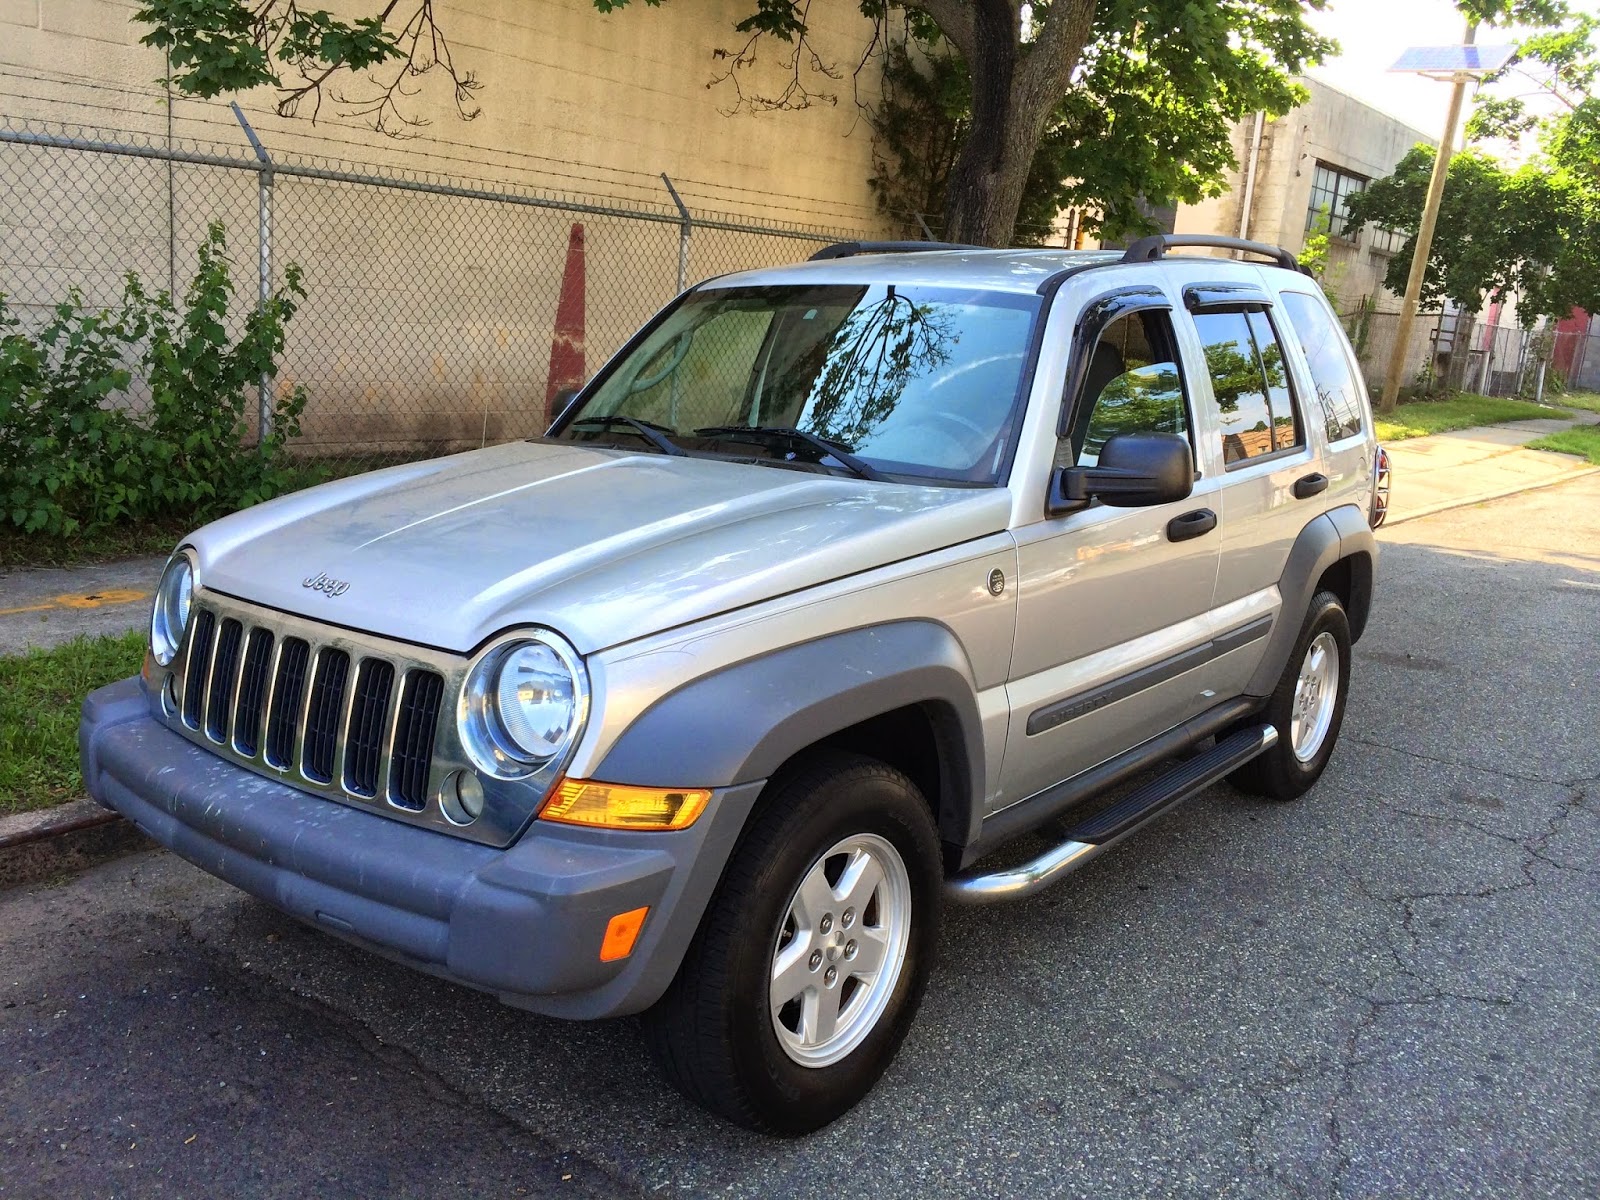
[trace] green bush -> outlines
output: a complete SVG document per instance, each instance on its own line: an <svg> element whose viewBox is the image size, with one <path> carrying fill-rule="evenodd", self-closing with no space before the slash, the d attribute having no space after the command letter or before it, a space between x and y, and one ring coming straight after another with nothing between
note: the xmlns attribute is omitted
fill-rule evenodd
<svg viewBox="0 0 1600 1200"><path fill-rule="evenodd" d="M89 311L75 289L36 333L26 332L0 295L0 522L51 537L94 532L117 524L184 514L198 520L252 504L289 489L297 482L284 453L287 441L298 434L305 396L302 388L274 398L272 430L262 446L252 445L246 416L261 378L273 379L286 327L305 294L297 266L286 267L284 287L248 314L236 342L227 333L226 320L234 293L223 228L213 223L199 249L198 267L179 308L167 292L150 295L130 273L118 308ZM128 391L137 377L149 388L149 408L136 414L115 399Z"/></svg>

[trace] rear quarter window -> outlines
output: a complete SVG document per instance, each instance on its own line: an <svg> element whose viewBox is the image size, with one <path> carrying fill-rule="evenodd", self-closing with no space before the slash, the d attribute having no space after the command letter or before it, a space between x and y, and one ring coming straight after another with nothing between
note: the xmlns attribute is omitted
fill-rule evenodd
<svg viewBox="0 0 1600 1200"><path fill-rule="evenodd" d="M1307 360L1325 426L1327 440L1331 442L1360 434L1363 429L1363 407L1359 383L1342 335L1326 306L1308 293L1281 292L1281 301Z"/></svg>

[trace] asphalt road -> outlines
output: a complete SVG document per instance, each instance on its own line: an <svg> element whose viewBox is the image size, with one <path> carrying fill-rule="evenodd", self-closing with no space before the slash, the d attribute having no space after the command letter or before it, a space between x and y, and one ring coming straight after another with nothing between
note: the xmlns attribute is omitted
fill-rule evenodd
<svg viewBox="0 0 1600 1200"><path fill-rule="evenodd" d="M1219 787L1036 900L1009 908L951 912L930 997L897 1063L870 1100L823 1133L794 1143L736 1132L687 1106L653 1076L632 1021L579 1026L540 1019L385 963L295 924L164 853L127 858L59 885L0 895L0 1196L1015 1196L1596 1196L1600 1189L1600 476L1410 523L1387 533L1378 612L1356 655L1356 684L1341 745L1322 784L1299 803L1276 807Z"/></svg>

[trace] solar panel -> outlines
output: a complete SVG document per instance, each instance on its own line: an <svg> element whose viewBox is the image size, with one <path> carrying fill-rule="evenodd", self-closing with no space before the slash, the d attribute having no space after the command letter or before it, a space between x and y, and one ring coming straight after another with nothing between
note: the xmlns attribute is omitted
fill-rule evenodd
<svg viewBox="0 0 1600 1200"><path fill-rule="evenodd" d="M1486 74L1500 69L1508 63L1514 54L1515 46L1452 45L1408 48L1390 69L1394 72L1435 73L1453 74L1458 73Z"/></svg>

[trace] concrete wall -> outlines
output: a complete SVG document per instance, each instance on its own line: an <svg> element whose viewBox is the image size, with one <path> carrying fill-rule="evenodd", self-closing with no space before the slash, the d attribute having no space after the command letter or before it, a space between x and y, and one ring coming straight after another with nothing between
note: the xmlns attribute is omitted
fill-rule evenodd
<svg viewBox="0 0 1600 1200"><path fill-rule="evenodd" d="M1387 176L1410 149L1419 142L1434 145L1438 139L1316 79L1304 79L1311 96L1306 104L1277 119L1264 122L1246 228L1248 237L1280 245L1297 253L1304 247L1314 170L1319 161L1347 173L1373 180ZM1381 308L1398 307L1398 298L1381 287L1390 255L1374 247L1374 230L1365 229L1354 239L1331 237L1324 287L1342 310L1371 295ZM1174 232L1205 232L1239 236L1254 124L1250 117L1234 127L1231 144L1240 167L1230 174L1228 192L1220 197L1179 209Z"/></svg>
<svg viewBox="0 0 1600 1200"><path fill-rule="evenodd" d="M481 116L463 123L435 74L405 110L430 122L408 140L385 139L326 103L318 123L278 116L270 90L240 98L251 122L279 161L329 160L328 165L375 164L451 182L484 183L671 217L671 222L522 206L280 176L274 190L273 251L279 271L291 260L302 267L309 296L291 325L278 386L304 384L310 397L301 445L312 452L475 444L542 431L557 303L574 224L582 224L586 272L585 364L589 373L677 289L679 224L659 173L666 171L696 215L834 228L859 237L882 232L869 189L870 139L857 118L849 80L810 79L840 99L802 111L726 115L733 91L705 85L719 65L711 50L732 43L744 0L688 0L603 15L587 0L455 0L439 10L458 65L482 79ZM15 308L41 315L73 285L93 304L112 303L130 269L156 287L184 284L207 221L226 222L244 312L254 291L257 187L252 171L0 145L0 285ZM138 44L143 33L123 0L0 0L0 111L13 118L101 127L105 138L163 145L168 138L163 56ZM690 279L804 258L818 242L703 228L691 240ZM174 144L248 158L246 138L224 103L179 100L173 104ZM816 49L829 61L853 66L871 29L851 6L818 6ZM783 76L775 55L765 53L744 87L776 92ZM372 5L338 0L340 12L370 12Z"/></svg>
<svg viewBox="0 0 1600 1200"><path fill-rule="evenodd" d="M405 110L429 122L414 140L396 141L373 133L326 101L318 123L276 116L270 89L241 98L268 147L287 152L341 156L450 174L511 168L561 192L622 194L657 203L667 201L656 175L666 171L697 207L749 216L829 225L876 220L870 189L870 139L857 114L850 73L872 28L851 6L817 6L813 41L824 60L846 68L840 81L808 75L810 85L837 98L802 111L725 115L736 99L729 85L705 86L726 64L712 53L743 41L732 25L746 13L748 0L694 0L600 14L589 0L457 0L437 7L459 68L472 70L484 86L475 99L483 111L474 121L458 121L441 72L426 77ZM7 115L162 132L166 115L156 82L164 73L164 56L137 43L146 30L131 20L137 4L122 0L0 0L0 72L11 77L37 76L39 83L20 88L9 80L0 103ZM240 141L223 108L180 100L176 107L180 135ZM746 91L777 92L784 77L775 45L744 76ZM367 0L336 0L329 7L348 16L372 12ZM863 100L876 99L877 74L868 69L859 80ZM338 86L358 94L364 83L346 78Z"/></svg>

